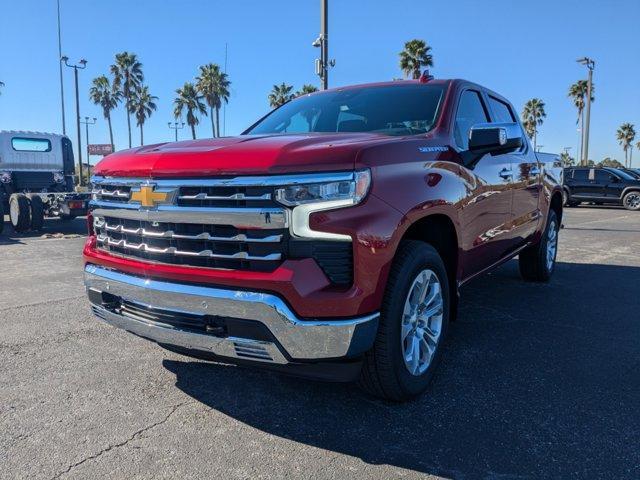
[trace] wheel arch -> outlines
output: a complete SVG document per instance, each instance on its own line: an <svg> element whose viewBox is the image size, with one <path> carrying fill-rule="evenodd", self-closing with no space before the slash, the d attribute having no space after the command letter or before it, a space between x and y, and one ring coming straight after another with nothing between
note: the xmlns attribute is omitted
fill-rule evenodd
<svg viewBox="0 0 640 480"><path fill-rule="evenodd" d="M418 240L428 243L433 246L441 257L445 265L447 271L451 303L451 319L455 319L457 313L458 295L459 297L458 286L460 259L459 237L458 230L454 221L450 216L444 213L431 213L417 219L408 225L400 240Z"/></svg>
<svg viewBox="0 0 640 480"><path fill-rule="evenodd" d="M559 223L562 224L563 208L563 199L561 190L556 190L553 194L551 198L549 208L555 212L558 218Z"/></svg>

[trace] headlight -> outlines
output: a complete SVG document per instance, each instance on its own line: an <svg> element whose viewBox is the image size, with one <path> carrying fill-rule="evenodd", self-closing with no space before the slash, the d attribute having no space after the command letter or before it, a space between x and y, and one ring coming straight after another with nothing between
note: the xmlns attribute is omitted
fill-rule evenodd
<svg viewBox="0 0 640 480"><path fill-rule="evenodd" d="M12 180L11 172L0 172L0 182L3 183L10 183Z"/></svg>
<svg viewBox="0 0 640 480"><path fill-rule="evenodd" d="M54 182L57 183L63 183L64 181L64 174L61 172L54 172L53 177Z"/></svg>
<svg viewBox="0 0 640 480"><path fill-rule="evenodd" d="M309 220L312 213L357 205L367 196L371 181L371 175L369 170L361 170L345 176L344 178L330 180L323 182L314 182L313 174L309 177L309 183L300 183L283 187L276 191L276 200L285 206L294 207L291 211L291 232L293 236L305 238L324 239L350 241L351 237L346 235L312 230L309 224Z"/></svg>

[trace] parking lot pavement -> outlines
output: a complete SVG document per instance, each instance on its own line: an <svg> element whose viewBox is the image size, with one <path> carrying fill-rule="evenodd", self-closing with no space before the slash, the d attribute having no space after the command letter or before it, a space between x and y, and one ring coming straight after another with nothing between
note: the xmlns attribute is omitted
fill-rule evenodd
<svg viewBox="0 0 640 480"><path fill-rule="evenodd" d="M640 213L608 208L574 208L566 211L556 274L549 285L521 282L515 260L463 288L459 320L452 325L441 366L427 395L404 405L388 404L366 396L352 386L309 382L268 373L202 362L165 351L153 344L100 323L91 317L81 284L81 238L15 237L7 227L0 241L0 478L334 478L607 478L640 478ZM75 234L85 229L79 218L71 225L48 224L48 229Z"/></svg>

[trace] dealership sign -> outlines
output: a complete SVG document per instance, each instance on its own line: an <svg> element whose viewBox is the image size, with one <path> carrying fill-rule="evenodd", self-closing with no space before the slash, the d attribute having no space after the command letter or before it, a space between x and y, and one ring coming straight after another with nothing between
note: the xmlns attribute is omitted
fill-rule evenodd
<svg viewBox="0 0 640 480"><path fill-rule="evenodd" d="M104 156L113 153L113 149L111 144L89 144L88 149L89 155L100 155Z"/></svg>

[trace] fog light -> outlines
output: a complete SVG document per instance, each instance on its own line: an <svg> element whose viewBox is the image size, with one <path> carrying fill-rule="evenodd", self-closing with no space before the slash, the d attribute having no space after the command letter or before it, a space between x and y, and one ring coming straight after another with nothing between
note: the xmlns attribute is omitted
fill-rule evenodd
<svg viewBox="0 0 640 480"><path fill-rule="evenodd" d="M64 174L61 172L54 172L53 177L54 182L57 183L63 183L65 179L64 178Z"/></svg>
<svg viewBox="0 0 640 480"><path fill-rule="evenodd" d="M0 172L0 183L6 183L4 184L11 183L12 179L11 173L9 172Z"/></svg>

